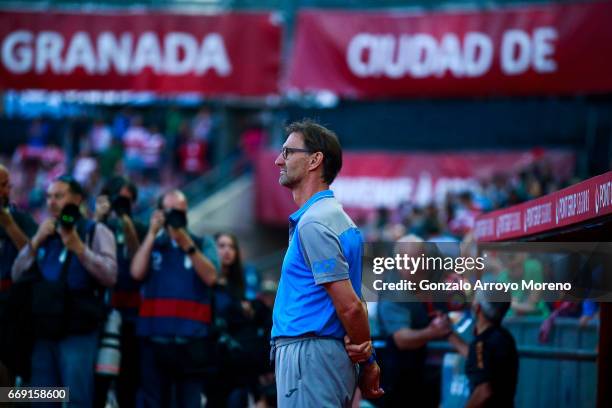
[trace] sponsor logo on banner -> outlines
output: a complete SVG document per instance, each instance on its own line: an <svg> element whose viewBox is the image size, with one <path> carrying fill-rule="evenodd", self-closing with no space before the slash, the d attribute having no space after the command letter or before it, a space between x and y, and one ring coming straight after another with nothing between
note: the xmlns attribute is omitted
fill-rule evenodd
<svg viewBox="0 0 612 408"><path fill-rule="evenodd" d="M608 181L602 184L597 184L595 192L595 211L598 215L600 211L604 211L612 205L612 181Z"/></svg>
<svg viewBox="0 0 612 408"><path fill-rule="evenodd" d="M476 239L488 237L493 237L495 234L495 218L485 218L487 219L476 220L474 228L474 234Z"/></svg>
<svg viewBox="0 0 612 408"><path fill-rule="evenodd" d="M545 225L552 222L552 202L546 203L527 208L525 212L524 221L524 232L528 232L529 229Z"/></svg>
<svg viewBox="0 0 612 408"><path fill-rule="evenodd" d="M496 222L496 237L498 237L515 232L520 231L521 227L521 212L519 211L503 214L498 216Z"/></svg>
<svg viewBox="0 0 612 408"><path fill-rule="evenodd" d="M557 225L562 221L572 217L579 216L585 214L589 211L589 189L557 198L556 213L555 221Z"/></svg>

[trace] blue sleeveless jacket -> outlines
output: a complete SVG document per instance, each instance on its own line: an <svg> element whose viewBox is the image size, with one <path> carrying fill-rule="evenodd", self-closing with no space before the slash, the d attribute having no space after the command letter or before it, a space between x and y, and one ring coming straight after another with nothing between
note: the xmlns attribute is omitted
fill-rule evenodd
<svg viewBox="0 0 612 408"><path fill-rule="evenodd" d="M197 274L188 255L172 242L165 232L155 240L150 259L148 275L142 286L143 299L141 304L137 326L137 335L145 337L157 336L172 337L176 336L185 337L206 337L209 332L211 320L210 290ZM192 235L192 239L197 248L202 248L202 240Z"/></svg>
<svg viewBox="0 0 612 408"><path fill-rule="evenodd" d="M68 255L68 251L64 246L58 233L56 233L47 239L39 248L37 254L37 260L41 273L46 280L54 281L59 279L64 261ZM67 273L67 281L69 290L94 290L99 286L93 277L80 262L77 256L73 254L70 263ZM89 220L85 220L79 225L80 229L84 229L86 233L85 237L80 237L87 246L91 236L94 232L96 222Z"/></svg>

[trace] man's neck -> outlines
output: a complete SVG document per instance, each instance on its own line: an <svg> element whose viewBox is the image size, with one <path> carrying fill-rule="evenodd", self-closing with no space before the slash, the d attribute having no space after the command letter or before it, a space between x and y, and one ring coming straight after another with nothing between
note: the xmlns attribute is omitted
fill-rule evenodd
<svg viewBox="0 0 612 408"><path fill-rule="evenodd" d="M321 191L329 189L328 185L321 182L306 182L299 185L292 189L292 193L294 201L298 206L298 207L302 207L312 196Z"/></svg>
<svg viewBox="0 0 612 408"><path fill-rule="evenodd" d="M492 324L488 321L484 319L480 318L479 318L476 324L476 335L478 335L482 333L492 326Z"/></svg>

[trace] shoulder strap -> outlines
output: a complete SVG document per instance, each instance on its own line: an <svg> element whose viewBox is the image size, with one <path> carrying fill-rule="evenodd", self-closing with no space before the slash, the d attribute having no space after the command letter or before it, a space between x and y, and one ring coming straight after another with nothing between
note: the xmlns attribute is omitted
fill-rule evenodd
<svg viewBox="0 0 612 408"><path fill-rule="evenodd" d="M87 246L90 248L92 248L93 242L95 235L97 227L98 222L93 222L90 226L89 228L87 242Z"/></svg>

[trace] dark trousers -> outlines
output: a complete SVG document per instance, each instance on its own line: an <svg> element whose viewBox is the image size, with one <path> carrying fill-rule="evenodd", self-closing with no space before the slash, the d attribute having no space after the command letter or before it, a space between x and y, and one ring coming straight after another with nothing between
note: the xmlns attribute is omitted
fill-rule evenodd
<svg viewBox="0 0 612 408"><path fill-rule="evenodd" d="M157 344L145 339L141 341L141 383L143 398L143 406L149 408L183 407L191 408L200 406L203 381L199 375L186 373L183 368L184 353L180 352L181 346L174 344ZM173 404L173 394L176 398Z"/></svg>

